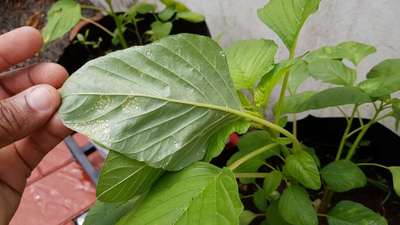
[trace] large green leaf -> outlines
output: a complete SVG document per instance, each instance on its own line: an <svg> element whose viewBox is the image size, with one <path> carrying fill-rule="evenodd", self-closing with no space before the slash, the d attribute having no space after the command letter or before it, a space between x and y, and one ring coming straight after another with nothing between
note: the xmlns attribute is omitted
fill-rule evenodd
<svg viewBox="0 0 400 225"><path fill-rule="evenodd" d="M400 76L400 60L399 58L396 58L392 59L387 59L383 61L375 66L368 72L367 77L368 78L382 77L393 76Z"/></svg>
<svg viewBox="0 0 400 225"><path fill-rule="evenodd" d="M315 161L311 155L305 151L301 150L296 152L293 154L287 157L285 165L285 170L286 174L296 180L304 186L311 189L316 190L320 189L321 185L321 181L319 172Z"/></svg>
<svg viewBox="0 0 400 225"><path fill-rule="evenodd" d="M245 155L249 154L255 150L267 145L271 143L272 139L268 132L263 130L253 131L249 132L241 137L238 144L239 151L236 153L229 159L227 164L229 165ZM259 155L249 160L242 164L237 168L236 167L235 172L252 172L257 171L258 168L263 165L266 159L278 154L279 154L279 148L274 148Z"/></svg>
<svg viewBox="0 0 400 225"><path fill-rule="evenodd" d="M210 138L228 125L242 119L236 114L242 109L231 80L227 64L222 49L208 37L188 34L173 35L146 46L135 47L115 52L87 63L67 80L62 89L63 103L59 113L65 124L72 129L82 133L112 150L117 151L133 159L144 162L150 166L170 170L178 170L204 157L210 144Z"/></svg>
<svg viewBox="0 0 400 225"><path fill-rule="evenodd" d="M393 187L395 191L395 192L400 198L400 167L398 166L391 166L393 167L389 167L389 169L392 175L393 183Z"/></svg>
<svg viewBox="0 0 400 225"><path fill-rule="evenodd" d="M232 79L237 89L247 88L252 89L263 75L267 74L273 67L275 55L278 47L273 41L269 40L265 40L246 40L235 42L231 47L226 50L228 63Z"/></svg>
<svg viewBox="0 0 400 225"><path fill-rule="evenodd" d="M359 203L354 202L350 201L341 201L329 212L328 217L328 221L329 225L386 225L388 224L385 218Z"/></svg>
<svg viewBox="0 0 400 225"><path fill-rule="evenodd" d="M291 67L293 63L293 62L289 61L285 61L285 62L275 65L274 69L270 71L270 72L263 76L261 80L257 86L254 95L254 100L257 107L259 107L266 106L268 103L271 95L274 89L279 82L283 79L284 75L288 72Z"/></svg>
<svg viewBox="0 0 400 225"><path fill-rule="evenodd" d="M121 217L123 217L125 214L134 209L138 204L143 197L141 196L137 196L129 201L118 203L105 203L100 201L96 201L96 203L90 209L86 217L85 218L84 225L115 225Z"/></svg>
<svg viewBox="0 0 400 225"><path fill-rule="evenodd" d="M266 211L266 215L267 219L265 220L265 224L268 225L291 225L283 219L281 214L279 211L279 201L273 201L269 206Z"/></svg>
<svg viewBox="0 0 400 225"><path fill-rule="evenodd" d="M372 46L363 43L350 41L348 42L344 42L339 44L335 46L327 46L316 50L309 53L305 56L305 61L309 62L320 59L335 59L339 60L346 59L350 60L354 65L358 65L365 57L376 52L376 48Z"/></svg>
<svg viewBox="0 0 400 225"><path fill-rule="evenodd" d="M101 173L97 188L97 199L98 199L104 202L119 202L128 200L135 196L140 195L148 191L152 185L159 177L162 173L162 170L157 168L153 168L141 162L129 158L117 152L110 151Z"/></svg>
<svg viewBox="0 0 400 225"><path fill-rule="evenodd" d="M79 4L74 0L60 0L54 3L48 12L46 26L43 28L42 33L44 42L47 43L61 37L66 33L72 29L80 20L81 16L81 9Z"/></svg>
<svg viewBox="0 0 400 225"><path fill-rule="evenodd" d="M282 216L285 220L291 224L296 225L317 225L318 221L317 214L307 193L304 188L296 185L291 185L285 189L279 201L279 211Z"/></svg>
<svg viewBox="0 0 400 225"><path fill-rule="evenodd" d="M296 113L314 109L318 109L336 106L352 104L360 104L370 102L372 101L370 97L359 88L355 87L333 87L335 88L330 88L317 93L311 92L311 91L298 94L299 95L289 96L287 97L283 106L282 113Z"/></svg>
<svg viewBox="0 0 400 225"><path fill-rule="evenodd" d="M179 172L167 174L160 179L140 206L122 219L118 224L123 225L136 225L140 224L153 225L198 225L202 224L213 225L239 225L239 217L243 209L238 193L238 189L234 175L229 169L220 169L207 163L199 162Z"/></svg>
<svg viewBox="0 0 400 225"><path fill-rule="evenodd" d="M325 166L321 171L321 175L323 179L327 184L330 190L337 192L344 192L348 191L352 189L363 187L367 184L367 178L361 169L357 165L352 162L348 160L340 160L331 163Z"/></svg>
<svg viewBox="0 0 400 225"><path fill-rule="evenodd" d="M316 79L329 83L339 85L352 86L354 83L357 77L356 71L344 65L341 61L329 59L320 59L309 62L308 68L311 75Z"/></svg>
<svg viewBox="0 0 400 225"><path fill-rule="evenodd" d="M258 10L258 17L278 35L287 47L288 49L292 50L296 45L298 37L302 27L309 16L317 10L319 6L319 0L270 0L264 7Z"/></svg>

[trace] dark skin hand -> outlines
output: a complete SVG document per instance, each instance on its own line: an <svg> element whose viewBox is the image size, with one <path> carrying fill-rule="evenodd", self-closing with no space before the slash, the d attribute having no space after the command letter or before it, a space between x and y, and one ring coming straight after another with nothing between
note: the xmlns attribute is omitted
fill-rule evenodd
<svg viewBox="0 0 400 225"><path fill-rule="evenodd" d="M67 71L59 65L51 63L41 63L17 70L9 71L10 67L31 57L42 48L43 42L39 31L29 27L22 27L0 36L0 73L0 109L0 225L5 225L9 223L20 202L21 196L26 184L26 180L32 171L45 155L67 136L71 131L63 126L56 113L61 101L57 88L61 87L67 77Z"/></svg>

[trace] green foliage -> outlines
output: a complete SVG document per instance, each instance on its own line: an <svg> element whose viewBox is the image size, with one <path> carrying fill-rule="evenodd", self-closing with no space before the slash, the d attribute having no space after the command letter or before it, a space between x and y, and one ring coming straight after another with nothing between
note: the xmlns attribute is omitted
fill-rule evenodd
<svg viewBox="0 0 400 225"><path fill-rule="evenodd" d="M183 225L211 224L228 225L239 225L239 216L243 209L242 205L239 198L237 185L233 173L228 169L221 169L206 163L199 162L192 165L179 172L168 174L162 177L160 181L156 183L152 190L138 207L121 219L118 224L125 225L147 224L148 225L170 224ZM200 211L202 216L198 215Z"/></svg>
<svg viewBox="0 0 400 225"><path fill-rule="evenodd" d="M392 175L393 182L393 186L396 194L400 197L400 167L396 166L391 166L393 167L389 167L389 169Z"/></svg>
<svg viewBox="0 0 400 225"><path fill-rule="evenodd" d="M367 77L367 78L386 77L396 76L400 76L400 59L396 58L398 59L387 59L375 66L368 72Z"/></svg>
<svg viewBox="0 0 400 225"><path fill-rule="evenodd" d="M388 224L385 218L359 203L348 201L341 201L330 211L328 215L328 219L329 225L386 225Z"/></svg>
<svg viewBox="0 0 400 225"><path fill-rule="evenodd" d="M285 173L292 178L300 183L304 186L311 189L316 190L320 189L321 183L319 171L316 162L310 154L305 151L298 151L293 154L287 157L285 167Z"/></svg>
<svg viewBox="0 0 400 225"><path fill-rule="evenodd" d="M351 86L353 85L356 79L356 71L346 66L341 62L337 60L327 59L319 59L310 62L308 66L309 71L314 78L325 82L338 85Z"/></svg>
<svg viewBox="0 0 400 225"><path fill-rule="evenodd" d="M277 45L273 41L269 40L247 40L243 41L239 41L235 43L229 48L226 50L228 63L231 76L235 85L236 89L240 89L247 88L252 89L261 77L268 73L273 68L274 60L277 49Z"/></svg>
<svg viewBox="0 0 400 225"><path fill-rule="evenodd" d="M296 94L299 87L306 79L310 77L310 74L307 63L303 60L301 59L297 59L291 68L289 74L290 79L288 85L288 89L289 91L292 95Z"/></svg>
<svg viewBox="0 0 400 225"><path fill-rule="evenodd" d="M367 178L360 168L355 164L348 160L338 160L340 161L335 161L325 166L321 171L321 175L323 179L326 183L329 189L336 192L345 192L357 188L364 187L367 183Z"/></svg>
<svg viewBox="0 0 400 225"><path fill-rule="evenodd" d="M151 30L147 31L146 33L150 35L150 39L151 41L155 41L165 37L169 35L172 29L172 23L170 22L164 22L156 21L151 24Z"/></svg>
<svg viewBox="0 0 400 225"><path fill-rule="evenodd" d="M317 225L318 221L317 214L307 193L305 189L297 185L293 185L286 188L281 197L279 201L279 205L278 209L284 220L293 225Z"/></svg>
<svg viewBox="0 0 400 225"><path fill-rule="evenodd" d="M227 125L241 119L237 114L242 110L230 77L223 52L212 40L206 37L187 34L183 34L166 38L156 43L141 47L132 48L112 53L104 57L95 60L78 70L65 84L62 90L63 104L60 110L60 115L67 126L84 134L108 148L121 153L133 159L144 162L150 166L170 170L179 170L204 157L211 138ZM103 82L90 82L94 79Z"/></svg>
<svg viewBox="0 0 400 225"><path fill-rule="evenodd" d="M266 225L290 225L289 223L284 220L280 212L279 211L279 202L277 201L273 201L267 209L266 212L266 216L267 214L268 218L265 222Z"/></svg>
<svg viewBox="0 0 400 225"><path fill-rule="evenodd" d="M282 175L280 171L274 170L266 175L264 179L263 187L264 191L266 197L269 197L280 185L282 181Z"/></svg>
<svg viewBox="0 0 400 225"><path fill-rule="evenodd" d="M258 189L253 195L253 201L255 205L259 210L264 211L266 210L268 206L267 197L262 189Z"/></svg>
<svg viewBox="0 0 400 225"><path fill-rule="evenodd" d="M81 9L79 4L74 0L60 0L53 4L48 12L46 25L42 31L43 39L46 44L61 37L68 32L80 21L81 17Z"/></svg>
<svg viewBox="0 0 400 225"><path fill-rule="evenodd" d="M184 12L179 12L177 13L177 17L178 19L182 19L193 23L199 23L204 21L205 19L205 17L201 14L195 12L189 11L182 11Z"/></svg>
<svg viewBox="0 0 400 225"><path fill-rule="evenodd" d="M290 51L295 48L300 31L308 17L312 14L318 9L320 0L288 0L284 1L280 0L270 0L267 5L264 6L264 8L258 10L258 17L271 29L278 35Z"/></svg>
<svg viewBox="0 0 400 225"><path fill-rule="evenodd" d="M158 178L162 174L162 170L160 169L150 167L143 163L129 158L117 152L110 151L101 173L97 189L97 199L104 202L119 202L128 200L136 196L142 195L150 189L152 185Z"/></svg>
<svg viewBox="0 0 400 225"><path fill-rule="evenodd" d="M246 210L244 210L240 216L240 223L238 224L243 225L248 225L256 218L256 214L250 211Z"/></svg>

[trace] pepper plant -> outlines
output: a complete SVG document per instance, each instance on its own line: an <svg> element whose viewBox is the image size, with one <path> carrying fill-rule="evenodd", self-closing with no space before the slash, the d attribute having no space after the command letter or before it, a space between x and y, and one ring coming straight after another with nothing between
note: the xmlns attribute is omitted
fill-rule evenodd
<svg viewBox="0 0 400 225"><path fill-rule="evenodd" d="M125 12L117 12L113 9L112 0L106 0L108 8L101 8L91 5L81 4L75 0L59 0L54 3L48 12L47 23L42 32L45 43L51 42L61 37L73 28L82 20L99 28L112 38L112 42L116 47L128 48L131 44L125 37L125 33L131 28L135 34L139 45L154 41L169 35L172 29L174 21L180 19L186 20L193 23L204 22L204 16L198 13L191 11L184 4L174 0L159 0L166 7L158 13L156 4L149 3L143 1L133 4L129 10ZM81 9L89 10L93 10L112 17L115 25L115 30L110 30L104 26L93 20L82 15ZM140 22L145 14L151 14L155 21L151 23L151 29L141 35L138 29L138 22ZM79 43L85 44L88 42L80 42Z"/></svg>
<svg viewBox="0 0 400 225"><path fill-rule="evenodd" d="M316 225L325 220L331 225L383 225L388 223L384 217L360 203L344 200L333 205L332 196L336 193L346 192L367 185L367 178L362 169L369 166L382 168L392 173L394 190L400 196L400 167L352 160L365 134L372 125L387 117L394 117L399 125L400 115L400 99L391 96L400 89L400 59L388 59L372 68L364 81L358 83L356 69L361 60L376 51L372 46L357 42L345 42L297 54L296 45L304 23L319 8L319 0L270 0L258 13L259 18L278 35L289 51L289 58L279 62L274 61L278 46L271 40L246 40L237 42L224 51L209 37L186 34L170 36L148 45L117 51L89 62L69 78L62 89L63 102L59 113L65 125L88 136L97 144L109 150L97 188L97 202L86 217L86 224L177 225L211 224L218 225L248 225L256 217L265 217L263 224L274 225ZM297 139L296 113L334 106L344 113L347 121L342 140L337 145L337 154L328 165L321 165L316 153ZM209 162L222 153L228 136L234 132L241 134L238 150L222 169ZM242 184L251 184L258 188L252 195L255 204L261 213L244 210L239 189ZM352 123L358 118L360 105L371 104L376 111L371 120L354 129ZM307 91L298 93L299 87L308 78L331 84L329 88L316 92ZM270 102L272 90L280 86L280 96L276 103ZM284 129L288 115L292 117L293 132ZM264 111L271 108L274 113L274 120L265 119ZM352 111L349 116L341 109L345 105L352 106Z"/></svg>

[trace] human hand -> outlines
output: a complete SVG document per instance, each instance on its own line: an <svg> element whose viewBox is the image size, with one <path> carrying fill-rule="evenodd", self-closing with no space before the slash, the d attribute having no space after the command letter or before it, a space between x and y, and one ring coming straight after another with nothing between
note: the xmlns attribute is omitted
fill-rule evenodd
<svg viewBox="0 0 400 225"><path fill-rule="evenodd" d="M20 199L30 173L45 155L67 136L70 132L55 115L61 101L57 90L67 78L67 73L64 68L59 65L51 63L41 63L18 70L0 73L0 225L8 224L19 205ZM0 72L5 71L13 65L31 57L42 48L42 38L38 30L28 27L22 27L0 36Z"/></svg>

